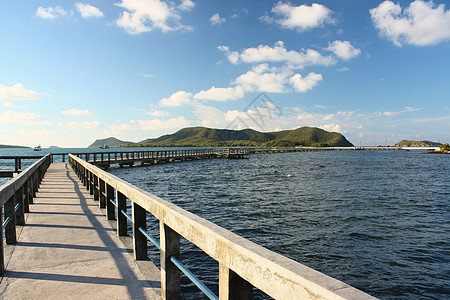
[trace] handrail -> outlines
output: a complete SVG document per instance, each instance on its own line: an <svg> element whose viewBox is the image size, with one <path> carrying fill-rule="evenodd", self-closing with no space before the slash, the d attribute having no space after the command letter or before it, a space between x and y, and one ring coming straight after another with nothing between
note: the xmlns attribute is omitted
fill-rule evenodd
<svg viewBox="0 0 450 300"><path fill-rule="evenodd" d="M160 198L100 169L93 165L73 155L69 155L69 162L74 170L93 195L99 195L99 190L93 192L93 186L98 185L102 190L106 190L109 198L113 198L115 193L118 207L123 206L126 198L132 202L132 214L131 218L133 227L134 255L136 259L145 259L147 255L147 237L142 234L139 227L146 228L146 212L150 213L158 219L160 223L161 268L161 285L163 299L178 298L180 294L179 279L179 272L171 259L172 255L178 259L179 255L179 237L182 236L195 245L219 263L219 297L226 300L232 295L252 294L253 286L261 290L270 296L277 299L320 298L329 299L375 299L369 295L357 289L256 244ZM117 215L118 234L126 225L126 219ZM107 207L107 213L108 219L115 218L114 211ZM106 201L108 206L111 201Z"/></svg>
<svg viewBox="0 0 450 300"><path fill-rule="evenodd" d="M4 256L3 233L5 234L6 244L16 244L17 240L16 231L16 225L25 225L25 218L24 214L29 212L29 204L33 203L33 197L35 197L37 190L46 170L51 162L51 158L49 154L34 163L18 175L1 186L0 187L0 275L2 275L5 270Z"/></svg>

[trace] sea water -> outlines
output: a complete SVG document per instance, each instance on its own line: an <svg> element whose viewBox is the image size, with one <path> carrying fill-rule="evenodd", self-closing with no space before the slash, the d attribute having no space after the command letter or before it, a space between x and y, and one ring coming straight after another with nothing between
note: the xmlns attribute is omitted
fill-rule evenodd
<svg viewBox="0 0 450 300"><path fill-rule="evenodd" d="M343 151L307 152L251 155L249 159L241 160L216 159L177 163L147 167L112 169L111 173L135 185L256 243L335 278L382 299L407 299L418 298L441 299L450 297L450 179L450 155L427 155L421 151ZM217 294L218 264L187 241L182 240L181 260ZM189 281L183 281L183 291L187 298L196 299L202 297ZM149 231L158 238L158 225L150 215L149 220ZM158 265L158 252L149 245L149 254ZM259 293L257 298L266 298Z"/></svg>
<svg viewBox="0 0 450 300"><path fill-rule="evenodd" d="M335 278L382 299L442 299L450 297L450 183L450 155L427 155L420 151L366 151L340 151L264 154L252 155L243 160L213 159L158 165L148 167L112 168L109 172L135 185L256 243ZM217 294L218 290L218 264L195 246L182 238L181 261ZM203 297L196 287L183 277L183 293L187 299L198 299ZM39 155L49 152L98 152L98 149L44 149ZM148 220L149 232L158 238L158 224L150 214ZM1 150L0 155L29 155L33 150L9 150ZM149 244L149 256L159 265L159 252ZM0 160L1 168L13 167L15 163ZM268 298L258 292L256 298ZM34 160L28 160L23 165L31 164Z"/></svg>

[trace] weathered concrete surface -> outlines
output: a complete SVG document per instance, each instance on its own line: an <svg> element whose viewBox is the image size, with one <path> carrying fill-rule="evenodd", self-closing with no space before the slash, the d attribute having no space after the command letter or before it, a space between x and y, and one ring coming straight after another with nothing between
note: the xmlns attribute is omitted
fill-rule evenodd
<svg viewBox="0 0 450 300"><path fill-rule="evenodd" d="M161 285L157 280L149 282L140 271L132 256L106 220L104 215L82 185L70 167L65 162L51 165L45 176L34 204L30 206L30 212L26 220L26 225L21 232L16 246L7 246L7 248L14 247L0 285L0 299L160 299L160 291L157 287ZM160 274L155 274L150 278L159 278Z"/></svg>

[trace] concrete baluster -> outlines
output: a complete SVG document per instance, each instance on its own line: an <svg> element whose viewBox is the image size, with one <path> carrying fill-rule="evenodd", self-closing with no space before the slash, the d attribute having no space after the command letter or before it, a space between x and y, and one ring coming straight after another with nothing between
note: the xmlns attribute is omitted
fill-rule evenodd
<svg viewBox="0 0 450 300"><path fill-rule="evenodd" d="M98 178L94 173L93 175L93 192L94 200L97 201L99 200L99 185Z"/></svg>
<svg viewBox="0 0 450 300"><path fill-rule="evenodd" d="M0 276L2 276L5 270L4 248L3 239L3 209L0 205Z"/></svg>
<svg viewBox="0 0 450 300"><path fill-rule="evenodd" d="M6 220L9 216L11 220L9 222L5 227L5 232L6 244L16 244L16 219L14 199L14 195L9 198L9 199L4 205L4 210L5 218Z"/></svg>
<svg viewBox="0 0 450 300"><path fill-rule="evenodd" d="M180 271L173 263L170 259L171 255L178 259L179 259L180 255L180 239L179 234L166 225L161 221L160 224L160 256L161 278L161 290L163 299L181 299L180 280Z"/></svg>
<svg viewBox="0 0 450 300"><path fill-rule="evenodd" d="M248 300L253 299L253 286L233 271L223 264L219 263L219 300L232 299L237 299Z"/></svg>
<svg viewBox="0 0 450 300"><path fill-rule="evenodd" d="M134 202L132 204L133 232L133 248L134 256L135 260L142 260L147 259L147 238L139 230L139 226L146 230L146 210Z"/></svg>
<svg viewBox="0 0 450 300"><path fill-rule="evenodd" d="M23 192L23 186L20 188L14 193L15 205L19 204L19 206L16 212L16 225L25 225L24 207Z"/></svg>
<svg viewBox="0 0 450 300"><path fill-rule="evenodd" d="M114 200L114 188L108 184L106 186L106 195L107 193L106 201L106 205L107 209L106 216L107 220L115 220L115 207L111 200Z"/></svg>
<svg viewBox="0 0 450 300"><path fill-rule="evenodd" d="M122 214L122 210L126 212L126 196L121 193L118 191L116 191L117 211L117 234L120 236L125 236L128 234L127 229L127 218Z"/></svg>
<svg viewBox="0 0 450 300"><path fill-rule="evenodd" d="M105 186L105 182L103 180L99 179L99 207L102 208L106 208L106 200L105 193L106 195Z"/></svg>

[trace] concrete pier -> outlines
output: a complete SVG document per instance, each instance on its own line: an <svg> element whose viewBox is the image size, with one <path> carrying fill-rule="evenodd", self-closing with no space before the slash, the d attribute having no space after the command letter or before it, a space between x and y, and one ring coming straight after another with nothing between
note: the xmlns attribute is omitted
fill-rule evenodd
<svg viewBox="0 0 450 300"><path fill-rule="evenodd" d="M0 299L160 299L160 274L158 269L147 265L146 269L155 274L142 273L133 257L132 245L125 245L122 239L117 236L109 221L105 217L105 213L91 197L67 163L51 164L43 180L25 221L26 226L18 227L16 245L8 246L5 255L6 269L1 280L0 289Z"/></svg>

